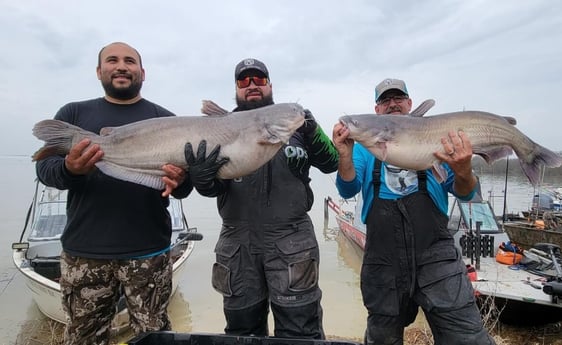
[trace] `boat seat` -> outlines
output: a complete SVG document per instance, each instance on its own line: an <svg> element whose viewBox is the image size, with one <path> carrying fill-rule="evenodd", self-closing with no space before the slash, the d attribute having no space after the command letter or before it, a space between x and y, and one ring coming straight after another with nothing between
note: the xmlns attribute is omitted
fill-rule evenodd
<svg viewBox="0 0 562 345"><path fill-rule="evenodd" d="M60 267L61 241L55 240L53 241L47 241L43 243L31 242L29 248L26 253L26 258L30 261L30 265L34 270L37 273L51 280L58 281L61 275Z"/></svg>
<svg viewBox="0 0 562 345"><path fill-rule="evenodd" d="M61 276L60 264L59 260L53 261L55 260L35 260L30 263L36 273L41 275L51 280L58 281Z"/></svg>

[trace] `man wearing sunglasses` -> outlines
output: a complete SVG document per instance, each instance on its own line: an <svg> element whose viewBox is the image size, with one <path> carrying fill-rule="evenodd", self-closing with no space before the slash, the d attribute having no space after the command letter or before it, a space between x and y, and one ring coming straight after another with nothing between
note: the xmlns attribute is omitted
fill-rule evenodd
<svg viewBox="0 0 562 345"><path fill-rule="evenodd" d="M444 150L450 154L436 153L436 157L445 163L443 167L448 173L448 180L438 183L431 169L424 171L411 171L387 165L374 157L366 148L348 138L349 130L339 123L334 126L333 141L340 154L340 159L336 184L341 197L351 198L361 190L364 202L361 217L367 228L367 236L361 272L361 292L368 314L365 344L403 344L404 328L414 321L421 306L433 333L435 344L496 344L483 326L480 314L474 298L474 292L461 257L455 247L453 239L447 227L448 192L464 200L470 200L475 192L476 180L471 167L472 148L468 139L462 132L450 132L448 138L442 138ZM404 116L410 113L412 103L404 81L396 79L384 79L375 89L375 111L377 115L384 114Z"/></svg>
<svg viewBox="0 0 562 345"><path fill-rule="evenodd" d="M269 336L268 316L270 307L274 318L274 336L286 338L306 338L325 339L322 323L321 291L318 285L319 265L319 250L312 222L307 213L313 204L313 195L310 185L309 170L312 165L327 174L337 170L338 155L330 140L315 121L311 113L307 110L305 123L268 163L250 175L234 180L213 180L207 185L193 184L200 194L208 196L217 196L218 211L224 221L216 248L216 262L213 267L212 285L223 297L223 308L226 321L225 334ZM254 59L244 59L235 67L235 86L237 106L234 112L259 108L273 104L272 86L268 69L261 61Z"/></svg>

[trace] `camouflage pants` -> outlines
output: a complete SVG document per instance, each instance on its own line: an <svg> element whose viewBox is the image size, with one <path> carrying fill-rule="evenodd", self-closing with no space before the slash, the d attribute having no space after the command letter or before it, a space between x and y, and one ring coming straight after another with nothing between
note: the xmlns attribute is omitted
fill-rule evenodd
<svg viewBox="0 0 562 345"><path fill-rule="evenodd" d="M64 335L64 344L89 344L104 345L109 344L111 323L116 311L119 298L124 295L129 314L131 327L136 334L148 331L170 330L171 326L167 313L167 309L172 288L172 265L169 252L145 259L107 260L91 259L71 256L63 252L61 256L61 279L62 305L66 314L67 322Z"/></svg>

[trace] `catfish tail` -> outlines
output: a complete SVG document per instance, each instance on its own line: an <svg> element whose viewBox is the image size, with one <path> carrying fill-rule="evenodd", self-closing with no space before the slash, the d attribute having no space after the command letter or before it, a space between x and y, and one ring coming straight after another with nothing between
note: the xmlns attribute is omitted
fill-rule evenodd
<svg viewBox="0 0 562 345"><path fill-rule="evenodd" d="M53 155L64 155L69 152L74 142L74 138L81 134L82 137L89 136L93 133L84 130L78 127L59 120L44 120L37 123L33 128L33 135L39 139L45 141L45 143L43 147L33 154L32 159L34 161L41 160Z"/></svg>
<svg viewBox="0 0 562 345"><path fill-rule="evenodd" d="M558 154L550 150L535 143L535 148L532 153L528 154L528 159L519 159L522 169L525 174L533 186L537 186L540 181L540 174L542 166L550 168L558 167L562 165L562 157Z"/></svg>

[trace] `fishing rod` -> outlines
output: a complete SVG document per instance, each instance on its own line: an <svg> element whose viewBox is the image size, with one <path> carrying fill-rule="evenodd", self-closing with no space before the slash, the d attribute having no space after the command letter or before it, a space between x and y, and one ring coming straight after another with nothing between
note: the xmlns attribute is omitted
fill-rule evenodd
<svg viewBox="0 0 562 345"><path fill-rule="evenodd" d="M504 185L503 207L502 223L505 223L507 220L507 211L506 213L507 205L506 207L507 201L507 184L508 180L509 164L509 157L507 157L506 162L505 178Z"/></svg>

